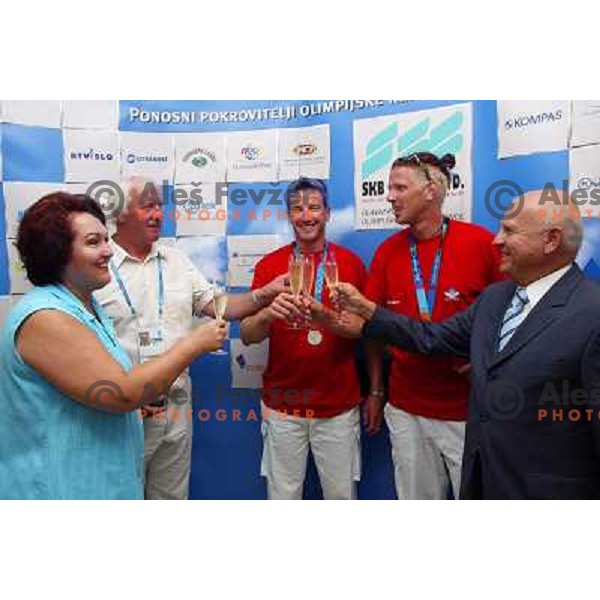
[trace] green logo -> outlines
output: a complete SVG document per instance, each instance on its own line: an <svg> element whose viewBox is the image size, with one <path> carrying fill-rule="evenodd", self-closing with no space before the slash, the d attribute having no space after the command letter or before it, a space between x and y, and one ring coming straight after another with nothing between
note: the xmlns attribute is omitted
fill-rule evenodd
<svg viewBox="0 0 600 600"><path fill-rule="evenodd" d="M197 156L192 159L191 162L195 167L200 168L204 167L208 162L208 160L203 156Z"/></svg>
<svg viewBox="0 0 600 600"><path fill-rule="evenodd" d="M463 116L462 111L457 111L433 128L430 117L424 119L405 131L400 130L398 123L393 123L380 131L369 140L366 149L366 157L361 167L362 178L366 179L378 171L388 167L395 157L420 152L431 152L441 156L447 153L457 154L463 147L463 136L460 130L463 124Z"/></svg>

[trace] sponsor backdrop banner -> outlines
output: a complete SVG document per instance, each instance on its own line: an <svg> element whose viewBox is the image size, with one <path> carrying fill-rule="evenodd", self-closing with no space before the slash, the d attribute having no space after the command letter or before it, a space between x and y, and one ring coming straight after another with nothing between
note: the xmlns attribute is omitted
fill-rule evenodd
<svg viewBox="0 0 600 600"><path fill-rule="evenodd" d="M498 101L498 112L499 158L503 158L540 152L549 152L567 149L568 144L570 121L570 101L509 101Z"/></svg>
<svg viewBox="0 0 600 600"><path fill-rule="evenodd" d="M596 144L600 143L600 100L580 100L572 102L571 127L571 132L570 147L585 146L591 144Z"/></svg>
<svg viewBox="0 0 600 600"><path fill-rule="evenodd" d="M472 127L471 104L463 104L450 107L371 119L359 119L354 122L356 223L356 230L397 228L390 205L387 201L387 183L390 167L396 157L424 151L431 152L439 156L449 153L456 155L456 166L452 172L449 192L444 204L444 211L448 216L461 220L470 220L472 187L471 180L471 147Z"/></svg>
<svg viewBox="0 0 600 600"><path fill-rule="evenodd" d="M397 155L423 150L458 155L445 211L496 230L498 217L488 208L487 191L498 181L513 181L526 191L551 183L560 189L569 178L569 143L583 153L571 156L578 179L593 190L599 186L594 163L583 155L598 138L583 125L576 127L577 139L568 140L569 103L552 101L525 108L500 106L494 101L322 100L273 101L54 101L0 102L0 237L0 316L29 286L13 246L22 212L44 193L58 189L84 193L97 180L119 181L131 174L147 175L161 183L166 204L162 243L178 246L212 282L228 282L234 291L247 291L256 262L266 253L291 239L283 194L289 181L301 175L323 178L329 187L332 214L328 229L329 238L354 250L368 266L376 246L395 233L385 201L389 165ZM261 374L266 362L266 344L245 349L239 339L239 324L231 324L226 356L207 355L191 365L195 413L204 408L204 419L195 419L191 492L193 498L266 498L265 485L259 475L261 444L259 405ZM385 432L374 438L363 437L364 466L359 498L394 498L394 490L388 437ZM586 240L579 259L588 274L597 275L599 229L594 218L586 223ZM310 462L305 496L321 497L314 467ZM594 104L578 107L579 120L596 118Z"/></svg>

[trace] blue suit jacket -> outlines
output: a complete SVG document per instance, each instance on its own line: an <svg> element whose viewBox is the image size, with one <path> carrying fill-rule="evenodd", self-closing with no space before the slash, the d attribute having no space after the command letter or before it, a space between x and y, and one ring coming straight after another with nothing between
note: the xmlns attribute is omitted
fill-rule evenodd
<svg viewBox="0 0 600 600"><path fill-rule="evenodd" d="M585 278L575 264L545 295L521 324L501 353L497 352L498 336L504 314L516 288L515 282L501 282L488 287L468 310L440 323L423 324L380 307L363 329L363 335L422 354L450 353L471 358L472 377L462 474L461 499L488 498L600 498L600 287Z"/></svg>

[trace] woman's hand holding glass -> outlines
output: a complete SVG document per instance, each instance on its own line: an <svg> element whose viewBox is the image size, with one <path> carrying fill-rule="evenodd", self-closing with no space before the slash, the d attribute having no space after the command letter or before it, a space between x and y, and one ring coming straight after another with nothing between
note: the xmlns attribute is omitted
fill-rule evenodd
<svg viewBox="0 0 600 600"><path fill-rule="evenodd" d="M226 286L218 283L213 283L213 305L216 322L221 324L225 332L222 342L227 336L227 326L224 317L226 312L229 296ZM217 348L213 349L212 354L222 356L228 353L222 349L220 344Z"/></svg>

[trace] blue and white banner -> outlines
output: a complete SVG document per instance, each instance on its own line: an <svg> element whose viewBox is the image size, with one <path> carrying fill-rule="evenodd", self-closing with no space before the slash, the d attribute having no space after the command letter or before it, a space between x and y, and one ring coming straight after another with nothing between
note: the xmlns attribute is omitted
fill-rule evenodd
<svg viewBox="0 0 600 600"><path fill-rule="evenodd" d="M587 145L600 143L600 100L572 100L570 147L578 147Z"/></svg>
<svg viewBox="0 0 600 600"><path fill-rule="evenodd" d="M225 182L227 170L227 137L223 134L184 133L174 135L176 160L175 179L176 183L189 184L199 182L205 183L210 182Z"/></svg>
<svg viewBox="0 0 600 600"><path fill-rule="evenodd" d="M173 137L168 134L148 134L125 132L120 134L121 162L121 173L123 178L134 175L143 175L159 182L165 181L172 182L174 178L175 160Z"/></svg>
<svg viewBox="0 0 600 600"><path fill-rule="evenodd" d="M354 121L355 182L356 212L356 230L397 228L392 210L387 200L388 178L392 162L398 157L421 151L432 152L439 156L449 153L456 155L456 165L452 172L451 184L444 205L444 212L453 218L467 221L471 219L472 181L471 169L472 113L471 104L461 104L448 107L369 119L359 119Z"/></svg>
<svg viewBox="0 0 600 600"><path fill-rule="evenodd" d="M113 131L75 130L63 130L64 146L65 182L91 182L103 180L119 181L121 177L121 157L118 133Z"/></svg>
<svg viewBox="0 0 600 600"><path fill-rule="evenodd" d="M544 152L550 152L564 150L568 147L570 120L570 101L561 100L524 101L505 100L497 102L498 120L498 157L502 158Z"/></svg>

